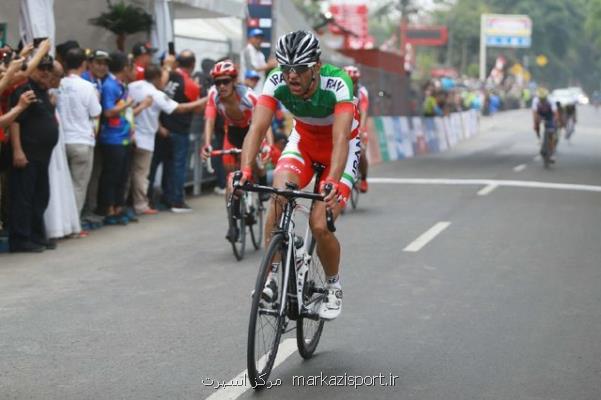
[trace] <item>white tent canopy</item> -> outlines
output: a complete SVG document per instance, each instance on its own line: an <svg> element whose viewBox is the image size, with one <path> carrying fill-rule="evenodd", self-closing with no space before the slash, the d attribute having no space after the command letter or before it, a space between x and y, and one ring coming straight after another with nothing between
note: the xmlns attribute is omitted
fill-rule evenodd
<svg viewBox="0 0 601 400"><path fill-rule="evenodd" d="M49 37L54 48L55 31L54 10L54 0L21 0L19 11L20 15L19 26L21 40L25 43L31 43L34 38L43 37ZM52 49L51 53L54 53Z"/></svg>
<svg viewBox="0 0 601 400"><path fill-rule="evenodd" d="M185 36L185 37L220 41L229 40L233 42L234 48L238 49L241 47L243 35L242 28L242 23L238 18L216 18L194 19L176 19L174 26L176 36Z"/></svg>
<svg viewBox="0 0 601 400"><path fill-rule="evenodd" d="M171 0L173 5L174 18L178 19L189 18L205 18L228 17L235 17L243 20L246 16L246 2L243 0Z"/></svg>

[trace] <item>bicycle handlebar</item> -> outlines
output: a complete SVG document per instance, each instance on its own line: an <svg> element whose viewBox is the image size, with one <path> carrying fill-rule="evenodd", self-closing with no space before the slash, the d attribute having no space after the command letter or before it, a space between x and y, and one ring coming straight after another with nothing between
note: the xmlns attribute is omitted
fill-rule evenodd
<svg viewBox="0 0 601 400"><path fill-rule="evenodd" d="M244 185L234 184L234 190L240 190L252 192L275 194L290 199L297 198L301 198L318 201L324 201L324 196L319 193L309 192L293 189L278 189L273 187L254 184L245 181ZM326 219L328 230L335 233L336 229L334 222L334 218L332 210L326 208ZM328 194L331 188L326 186L326 191Z"/></svg>
<svg viewBox="0 0 601 400"><path fill-rule="evenodd" d="M210 156L205 160L207 172L211 174L215 172L214 167L213 169L212 164L211 157L213 157L227 155L233 155L231 154L237 155L242 153L242 149L236 148L231 148L233 149L219 150L213 150L210 152Z"/></svg>

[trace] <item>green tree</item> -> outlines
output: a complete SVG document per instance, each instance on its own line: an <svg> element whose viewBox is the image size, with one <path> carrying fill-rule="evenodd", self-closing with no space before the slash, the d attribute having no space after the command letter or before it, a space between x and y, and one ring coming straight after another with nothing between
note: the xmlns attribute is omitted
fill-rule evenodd
<svg viewBox="0 0 601 400"><path fill-rule="evenodd" d="M132 5L126 5L122 0L118 3L114 4L107 0L108 10L97 17L89 20L92 25L98 26L107 29L116 35L116 43L119 50L124 51L125 41L127 35L139 32L145 32L150 33L153 23L153 17L143 9Z"/></svg>
<svg viewBox="0 0 601 400"><path fill-rule="evenodd" d="M596 77L599 64L596 55L601 53L601 0L458 0L454 1L442 0L437 2L447 4L447 8L433 13L436 21L449 27L450 39L446 49L448 62L463 73L467 72L468 65L479 62L480 18L481 13L528 14L533 22L532 45L531 49L499 49L489 48L488 66L490 67L496 54L503 53L506 57L520 62L526 55L530 59L535 79L557 86L579 83L588 86L599 80ZM545 68L533 67L534 59L539 54L545 54L550 62Z"/></svg>

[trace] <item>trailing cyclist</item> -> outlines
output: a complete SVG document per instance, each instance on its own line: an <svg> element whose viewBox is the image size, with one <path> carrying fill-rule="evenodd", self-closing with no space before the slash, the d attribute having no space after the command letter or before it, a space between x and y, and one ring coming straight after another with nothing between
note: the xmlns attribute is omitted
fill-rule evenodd
<svg viewBox="0 0 601 400"><path fill-rule="evenodd" d="M360 123L359 128L361 143L361 153L359 166L360 178L359 189L362 193L366 193L368 189L367 174L368 170L367 151L368 140L367 131L367 120L369 105L369 95L366 87L359 83L359 79L361 78L361 74L358 68L354 66L346 66L344 69L347 73L353 82L354 94L355 98L358 103L358 109L360 113Z"/></svg>
<svg viewBox="0 0 601 400"><path fill-rule="evenodd" d="M552 156L554 154L558 138L557 131L560 121L557 105L548 99L548 90L544 88L538 88L537 95L534 99L532 105L534 128L538 138L540 139L540 123L543 122L545 126L545 136L547 132L551 135L549 144L550 148L548 150L544 148L545 141L543 137L543 148L541 148L541 155L548 158L551 163L555 162ZM549 150L549 154L544 153Z"/></svg>
<svg viewBox="0 0 601 400"><path fill-rule="evenodd" d="M208 92L208 101L205 111L204 146L202 148L202 158L206 160L211 156L212 146L211 148L212 139L215 128L215 122L218 112L222 115L225 121L225 132L223 150L240 149L247 134L253 114L253 110L258 100L258 96L247 86L237 83L238 71L234 63L230 60L225 60L215 64L211 72L214 84ZM229 174L240 168L239 159L236 155L228 154L223 156L223 162L225 170ZM231 243L237 239L238 233L236 227L230 224L226 237ZM229 198L231 191L228 185L225 195L226 203Z"/></svg>
<svg viewBox="0 0 601 400"><path fill-rule="evenodd" d="M283 190L288 182L303 188L309 184L314 175L313 162L318 162L326 167L320 183L320 190L325 197L324 202L317 202L311 211L310 222L312 233L317 243L317 252L322 263L327 280L327 296L319 311L320 318L333 320L340 314L342 305L342 290L339 275L340 245L335 235L328 230L326 220L326 207L331 210L336 218L349 196L357 174L356 170L360 153L360 140L358 136L358 117L353 99L353 84L348 75L341 69L328 64L321 64L320 57L321 52L318 39L308 31L295 31L279 37L275 52L279 67L273 70L268 76L254 113L252 123L243 145L241 171L237 173L235 178L241 185L252 179L252 167L264 137L270 125L279 100L294 116L294 125L287 144L275 169L274 186ZM281 209L283 198L273 198L266 223L266 241L270 239L270 234ZM326 184L333 189L326 195ZM273 290L267 283L266 291Z"/></svg>

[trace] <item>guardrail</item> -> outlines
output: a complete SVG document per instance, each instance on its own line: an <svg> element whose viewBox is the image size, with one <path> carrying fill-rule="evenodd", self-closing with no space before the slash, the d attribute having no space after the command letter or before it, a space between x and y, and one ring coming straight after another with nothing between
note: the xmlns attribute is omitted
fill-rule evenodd
<svg viewBox="0 0 601 400"><path fill-rule="evenodd" d="M443 152L455 146L459 143L477 134L479 130L479 115L477 111L472 110L461 112L453 113L448 116L431 118L423 117L388 116L368 118L367 129L369 142L368 151L368 159L370 164L403 159L421 155Z"/></svg>

